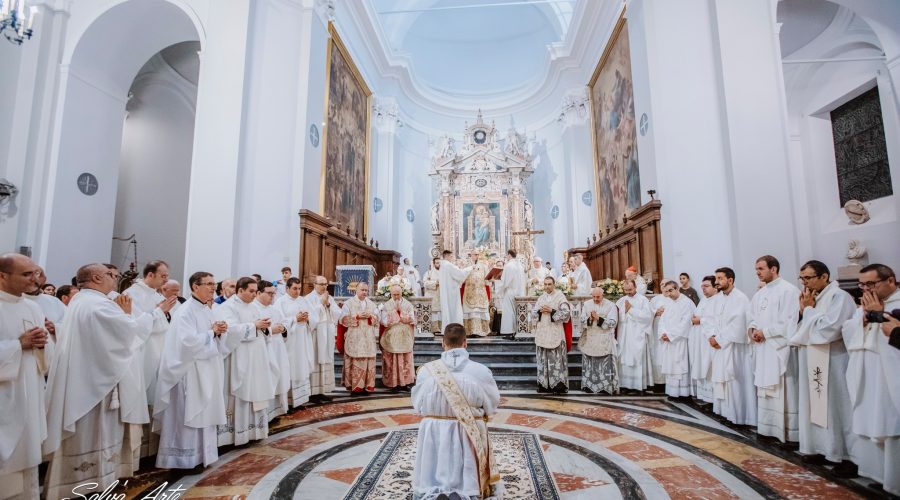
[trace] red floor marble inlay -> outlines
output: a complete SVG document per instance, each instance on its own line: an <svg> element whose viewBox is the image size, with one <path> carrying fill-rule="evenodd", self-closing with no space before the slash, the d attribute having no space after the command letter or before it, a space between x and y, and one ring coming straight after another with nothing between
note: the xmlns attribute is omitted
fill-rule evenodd
<svg viewBox="0 0 900 500"><path fill-rule="evenodd" d="M831 482L799 466L787 462L771 460L763 457L756 457L743 461L741 465L746 472L765 482L783 495L792 499L817 499L822 498L861 499L862 497L839 485Z"/></svg>
<svg viewBox="0 0 900 500"><path fill-rule="evenodd" d="M621 434L593 426L576 422L565 421L560 424L552 428L553 431L565 434L584 440L594 442L608 439L619 436Z"/></svg>
<svg viewBox="0 0 900 500"><path fill-rule="evenodd" d="M350 468L337 469L318 472L318 474L327 478L345 483L349 485L352 484L355 479L363 469L363 467L352 467Z"/></svg>
<svg viewBox="0 0 900 500"><path fill-rule="evenodd" d="M591 479L581 476L577 476L569 474L554 472L553 476L560 492L570 492L609 484L608 482L597 479Z"/></svg>
<svg viewBox="0 0 900 500"><path fill-rule="evenodd" d="M198 482L196 486L231 486L255 484L266 474L285 460L285 458L248 452L238 457L214 471Z"/></svg>
<svg viewBox="0 0 900 500"><path fill-rule="evenodd" d="M540 426L547 422L550 418L541 416L516 413L511 413L506 420L504 424L530 427L535 428Z"/></svg>
<svg viewBox="0 0 900 500"><path fill-rule="evenodd" d="M386 427L383 423L371 417L367 417L360 419L323 426L319 429L332 434L339 435L351 434Z"/></svg>
<svg viewBox="0 0 900 500"><path fill-rule="evenodd" d="M664 449L643 441L635 440L628 442L619 444L608 447L608 449L617 453L624 457L634 461L651 460L669 458L674 456L673 454Z"/></svg>
<svg viewBox="0 0 900 500"><path fill-rule="evenodd" d="M698 467L693 465L682 466L662 467L647 470L651 475L656 478L673 500L701 499L706 500L733 499L740 498L735 495L721 482Z"/></svg>
<svg viewBox="0 0 900 500"><path fill-rule="evenodd" d="M418 423L420 422L422 418L420 415L408 413L399 414L391 415L391 419L395 421L399 425L406 425Z"/></svg>
<svg viewBox="0 0 900 500"><path fill-rule="evenodd" d="M270 446L281 449L296 452L301 452L310 447L317 445L326 441L326 438L318 434L302 432L278 440L272 443Z"/></svg>
<svg viewBox="0 0 900 500"><path fill-rule="evenodd" d="M663 419L611 408L596 407L582 409L581 413L588 417L607 421L614 424L638 427L646 429L661 427L667 422Z"/></svg>

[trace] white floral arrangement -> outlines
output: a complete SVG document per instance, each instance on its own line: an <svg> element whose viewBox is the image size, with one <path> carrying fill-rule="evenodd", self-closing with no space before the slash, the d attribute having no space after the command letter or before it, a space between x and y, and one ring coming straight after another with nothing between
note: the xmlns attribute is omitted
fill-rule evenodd
<svg viewBox="0 0 900 500"><path fill-rule="evenodd" d="M555 288L563 293L567 298L572 296L574 290L571 285L569 279L561 279L555 281ZM537 297L543 295L544 289L542 285L534 288L533 295Z"/></svg>
<svg viewBox="0 0 900 500"><path fill-rule="evenodd" d="M398 276L392 276L385 285L379 287L375 295L378 297L390 298L391 294L390 290L392 286L397 285L401 287L402 291L402 297L406 298L414 296L413 289L409 286L408 281Z"/></svg>
<svg viewBox="0 0 900 500"><path fill-rule="evenodd" d="M605 298L620 297L624 295L623 282L621 281L607 278L598 282L594 285L603 289Z"/></svg>

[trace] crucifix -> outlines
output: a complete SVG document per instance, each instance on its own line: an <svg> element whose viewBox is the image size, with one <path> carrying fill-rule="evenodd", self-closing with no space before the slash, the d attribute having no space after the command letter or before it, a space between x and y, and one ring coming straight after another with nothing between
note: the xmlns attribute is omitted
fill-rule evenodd
<svg viewBox="0 0 900 500"><path fill-rule="evenodd" d="M544 234L544 230L533 230L514 231L511 234L514 236L523 236L528 247L524 249L526 254L526 264L531 260L533 256L535 251L534 246L534 236L538 234Z"/></svg>
<svg viewBox="0 0 900 500"><path fill-rule="evenodd" d="M458 359L460 355L457 351L454 351L449 354L453 359L453 367L455 368L458 364Z"/></svg>

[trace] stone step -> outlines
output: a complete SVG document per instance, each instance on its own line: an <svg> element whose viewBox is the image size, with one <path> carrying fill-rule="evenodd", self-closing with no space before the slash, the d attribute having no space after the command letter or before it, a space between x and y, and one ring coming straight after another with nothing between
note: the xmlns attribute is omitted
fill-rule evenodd
<svg viewBox="0 0 900 500"><path fill-rule="evenodd" d="M495 377L520 377L533 380L537 374L537 366L533 363L505 363L495 363L490 366L491 371ZM569 364L569 372L570 376L581 376L581 366L579 362L578 364ZM380 378L382 371L382 363L376 360L376 377ZM343 366L342 362L336 362L335 367L335 374L339 374ZM416 369L417 369L425 363L416 363Z"/></svg>

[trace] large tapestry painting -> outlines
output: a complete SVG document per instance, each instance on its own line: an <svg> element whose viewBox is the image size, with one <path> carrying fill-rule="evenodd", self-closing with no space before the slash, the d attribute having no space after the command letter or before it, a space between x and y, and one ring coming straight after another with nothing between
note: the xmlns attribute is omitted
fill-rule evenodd
<svg viewBox="0 0 900 500"><path fill-rule="evenodd" d="M641 205L641 194L639 168L636 139L636 129L629 41L626 21L621 18L589 84L591 100L596 183L600 228L612 227L615 220L621 222L622 216Z"/></svg>
<svg viewBox="0 0 900 500"><path fill-rule="evenodd" d="M351 59L333 26L329 26L331 37L328 45L327 66L325 138L323 146L323 169L321 194L322 214L362 234L367 233L366 220L368 192L369 100L371 93Z"/></svg>

